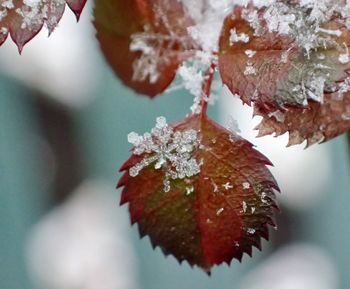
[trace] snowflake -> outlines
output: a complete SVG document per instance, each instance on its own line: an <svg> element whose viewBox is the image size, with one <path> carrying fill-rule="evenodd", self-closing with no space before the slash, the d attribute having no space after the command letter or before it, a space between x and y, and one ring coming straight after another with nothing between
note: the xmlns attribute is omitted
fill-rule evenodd
<svg viewBox="0 0 350 289"><path fill-rule="evenodd" d="M165 173L164 186L164 192L170 192L170 179L180 179L189 178L200 173L200 168L201 164L192 156L193 151L199 146L198 133L192 129L182 132L178 131L174 131L172 127L168 126L165 117L158 117L156 121L156 125L151 131L151 133L146 133L142 136L132 131L128 136L128 142L134 145L133 154L138 156L146 154L144 159L129 170L129 176L136 177L142 169L154 164L154 169L158 170L162 169Z"/></svg>

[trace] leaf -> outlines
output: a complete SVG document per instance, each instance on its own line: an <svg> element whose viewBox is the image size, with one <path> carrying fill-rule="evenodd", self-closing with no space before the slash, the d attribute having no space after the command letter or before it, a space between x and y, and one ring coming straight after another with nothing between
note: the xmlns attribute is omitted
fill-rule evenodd
<svg viewBox="0 0 350 289"><path fill-rule="evenodd" d="M255 114L263 117L262 122L258 125L256 129L259 130L259 136L269 135L274 133L276 137L289 131L289 141L288 146L299 144L307 140L307 147L316 143L327 141L345 132L350 129L350 93L347 93L340 97L335 94L327 94L325 97L325 101L323 104L315 102L309 104L308 108L302 108L298 109L292 108L282 112L278 110L272 113L266 113L255 106Z"/></svg>
<svg viewBox="0 0 350 289"><path fill-rule="evenodd" d="M66 2L67 4L74 13L76 16L77 20L79 20L81 13L86 3L86 0L66 0Z"/></svg>
<svg viewBox="0 0 350 289"><path fill-rule="evenodd" d="M37 35L45 24L46 24L50 34L54 31L64 12L66 1L78 18L85 5L86 0L44 0L24 2L23 0L13 0L11 1L2 1L0 9L0 46L4 42L9 34L17 46L20 53L23 49L24 45Z"/></svg>
<svg viewBox="0 0 350 289"><path fill-rule="evenodd" d="M324 93L332 92L336 85L347 77L350 65L348 48L350 44L350 33L342 19L333 15L329 16L330 20L320 24L314 20L309 20L312 14L310 9L302 8L293 2L277 1L277 4L259 9L253 6L246 8L238 7L226 18L220 40L219 64L220 74L225 85L235 94L239 94L244 103L249 105L253 103L261 109L270 112L292 106L307 106L309 100L323 101ZM281 29L284 20L288 25L289 33L279 33L271 29L270 25L275 24L276 30ZM286 16L296 20L288 24ZM303 24L299 26L293 23L298 21Z"/></svg>
<svg viewBox="0 0 350 289"><path fill-rule="evenodd" d="M174 169L174 164L164 161L163 156L167 154L159 152L158 147L154 148L161 157L155 157L151 151L145 152L145 147L140 151L142 146L139 138L133 134L128 136L141 146L135 147L132 156L120 169L125 173L120 180L117 187L124 187L122 193L121 204L129 203L129 209L132 223L138 223L140 236L148 235L154 247L159 246L166 255L171 254L175 256L180 263L186 259L191 266L197 265L209 273L212 266L225 262L229 264L233 258L241 260L244 253L252 255L252 246L261 249L261 238L269 239L268 225L274 225L273 216L273 208L277 207L274 198L274 190L278 190L278 186L266 166L271 164L265 157L252 148L251 144L237 135L233 134L204 116L190 116L183 121L173 126L173 133L163 132L164 136L172 136L189 133L193 130L197 132L200 143L191 150L191 157L195 158L200 165L200 172L184 177L170 178L167 184L167 177L169 169ZM150 144L150 135L145 134L144 138ZM147 165L138 167L145 159ZM170 186L165 190L164 184ZM159 146L164 150L164 144ZM184 151L180 145L179 151ZM138 168L135 175L134 168Z"/></svg>
<svg viewBox="0 0 350 289"><path fill-rule="evenodd" d="M180 1L174 0L132 0L128 1L118 0L97 0L94 13L96 18L94 22L97 32L97 37L106 59L118 77L128 86L139 93L153 97L163 92L175 78L177 68L188 56L187 51L191 50L193 43L187 32L187 27L191 25L192 21L186 14Z"/></svg>

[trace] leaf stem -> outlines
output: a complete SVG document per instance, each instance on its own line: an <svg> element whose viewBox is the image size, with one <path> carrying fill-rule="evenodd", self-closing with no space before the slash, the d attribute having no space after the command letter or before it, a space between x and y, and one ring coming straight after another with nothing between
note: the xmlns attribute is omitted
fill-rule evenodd
<svg viewBox="0 0 350 289"><path fill-rule="evenodd" d="M201 117L205 117L207 114L208 105L208 101L210 97L212 84L213 82L216 66L216 64L212 63L211 67L208 69L204 78L202 93L201 108Z"/></svg>

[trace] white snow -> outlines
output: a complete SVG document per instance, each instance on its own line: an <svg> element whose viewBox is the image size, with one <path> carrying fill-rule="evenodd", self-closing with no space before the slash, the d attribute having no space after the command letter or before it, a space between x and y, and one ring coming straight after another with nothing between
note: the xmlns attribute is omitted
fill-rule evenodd
<svg viewBox="0 0 350 289"><path fill-rule="evenodd" d="M140 171L152 164L155 170L164 170L164 191L166 192L170 191L170 180L190 178L200 173L200 169L201 163L196 160L192 155L192 152L198 147L199 143L197 132L191 129L184 131L174 131L172 127L168 126L165 117L158 117L156 121L156 125L151 131L151 133L146 133L142 136L139 136L136 132L131 132L128 136L128 141L134 145L133 152L134 155L138 156L145 155L141 162L130 168L129 173L131 177L135 177L139 175Z"/></svg>

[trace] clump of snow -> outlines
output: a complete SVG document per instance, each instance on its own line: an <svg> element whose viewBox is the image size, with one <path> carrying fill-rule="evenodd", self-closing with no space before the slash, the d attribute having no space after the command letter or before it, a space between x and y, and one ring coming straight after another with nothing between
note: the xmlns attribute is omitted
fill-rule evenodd
<svg viewBox="0 0 350 289"><path fill-rule="evenodd" d="M234 43L239 42L248 43L250 39L248 35L244 33L237 34L236 28L232 28L230 32L231 33L230 40L230 45L232 46Z"/></svg>
<svg viewBox="0 0 350 289"><path fill-rule="evenodd" d="M178 0L181 1L189 15L192 16L195 24L187 29L192 38L197 42L201 49L205 51L214 52L218 50L218 42L221 30L223 25L223 21L227 15L231 12L234 5L234 1L230 0L199 0L195 1L191 0Z"/></svg>
<svg viewBox="0 0 350 289"><path fill-rule="evenodd" d="M181 132L182 131L175 131L167 123L165 117L158 117L156 121L156 125L151 131L151 133L146 133L142 136L132 131L128 136L128 142L134 145L133 154L137 156L145 155L142 161L130 168L129 172L130 176L134 177L138 176L141 170L153 164L154 169L158 170L162 169L165 174L164 185L164 191L169 192L171 188L170 183L170 179L183 179L192 177L200 173L200 169L201 163L196 160L192 155L194 151L199 145L198 133L192 129Z"/></svg>

